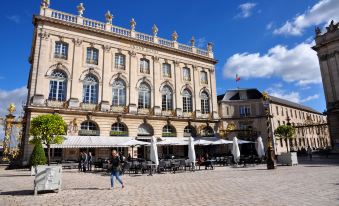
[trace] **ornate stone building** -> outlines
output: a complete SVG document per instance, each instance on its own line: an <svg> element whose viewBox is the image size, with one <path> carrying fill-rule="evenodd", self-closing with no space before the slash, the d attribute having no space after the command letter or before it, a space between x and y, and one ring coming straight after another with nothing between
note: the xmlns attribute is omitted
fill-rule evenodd
<svg viewBox="0 0 339 206"><path fill-rule="evenodd" d="M28 86L29 94L26 108L27 128L25 134L29 134L30 120L37 115L49 113L59 113L69 125L66 138L76 138L80 136L99 136L106 138L130 137L140 139L146 139L151 136L160 137L210 136L217 132L218 110L216 91L215 68L216 61L213 57L212 44L208 42L206 50L195 47L195 41L192 36L191 45L182 44L178 42L178 34L173 31L172 40L166 40L157 36L158 28L154 25L152 29L152 35L136 32L136 21L132 18L129 30L112 24L113 16L108 10L105 23L83 17L85 9L83 3L77 7L78 15L69 14L51 9L48 0L42 0L40 15L33 16L34 32L32 49L29 60L31 65ZM55 150L53 155L64 158L77 158L79 149L71 149ZM30 135L26 135L24 143L24 161L28 160L33 147L27 143ZM97 157L110 155L108 149L97 148L92 150ZM178 147L176 153L184 155L184 147Z"/></svg>
<svg viewBox="0 0 339 206"><path fill-rule="evenodd" d="M313 48L318 54L319 61L323 84L326 101L327 111L327 118L334 151L339 152L339 27L339 23L334 24L333 20L327 28L326 26L326 32L322 33L320 29L316 27L316 39L315 37L316 44Z"/></svg>
<svg viewBox="0 0 339 206"><path fill-rule="evenodd" d="M255 141L258 136L262 137L265 147L267 146L267 117L264 110L263 97L262 93L255 89L236 89L234 90L229 90L223 95L218 96L219 113L221 118L221 134L231 140L233 136L237 136L239 139ZM279 125L290 124L296 128L296 138L292 139L288 142L282 139L275 141L275 150L278 155L282 152L286 152L286 144L289 144L290 148L296 150L307 147L309 145L314 148L325 148L330 145L330 140L326 123L326 117L320 113L311 108L289 101L271 96L270 97L269 111L271 116L270 121L270 133L272 134Z"/></svg>

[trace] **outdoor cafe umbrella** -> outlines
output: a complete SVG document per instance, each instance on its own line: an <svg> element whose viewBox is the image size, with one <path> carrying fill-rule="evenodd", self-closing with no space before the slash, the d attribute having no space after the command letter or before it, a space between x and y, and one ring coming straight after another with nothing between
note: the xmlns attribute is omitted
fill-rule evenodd
<svg viewBox="0 0 339 206"><path fill-rule="evenodd" d="M156 140L154 136L151 139L151 143L150 158L151 161L154 162L154 163L157 167L159 164L158 154Z"/></svg>
<svg viewBox="0 0 339 206"><path fill-rule="evenodd" d="M264 147L263 144L262 139L263 138L259 137L257 139L256 151L257 149L258 157L260 158L265 155Z"/></svg>
<svg viewBox="0 0 339 206"><path fill-rule="evenodd" d="M240 157L240 151L239 149L237 137L234 137L233 140L232 154L234 158L234 161L237 163L239 161Z"/></svg>
<svg viewBox="0 0 339 206"><path fill-rule="evenodd" d="M223 139L219 139L217 140L212 142L211 144L214 145L231 144L234 142L227 140Z"/></svg>
<svg viewBox="0 0 339 206"><path fill-rule="evenodd" d="M195 167L196 157L194 145L194 141L192 137L189 137L188 153L189 162L192 163L193 167L194 170Z"/></svg>

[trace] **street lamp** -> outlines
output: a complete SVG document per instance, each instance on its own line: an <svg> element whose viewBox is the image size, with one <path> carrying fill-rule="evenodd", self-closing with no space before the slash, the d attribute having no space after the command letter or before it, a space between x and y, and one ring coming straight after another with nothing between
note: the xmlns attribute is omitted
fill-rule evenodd
<svg viewBox="0 0 339 206"><path fill-rule="evenodd" d="M276 169L275 151L274 152L273 146L274 142L273 141L273 135L271 135L271 132L270 117L271 119L270 110L269 103L270 105L270 99L267 92L263 92L263 105L265 110L265 114L267 118L267 169Z"/></svg>

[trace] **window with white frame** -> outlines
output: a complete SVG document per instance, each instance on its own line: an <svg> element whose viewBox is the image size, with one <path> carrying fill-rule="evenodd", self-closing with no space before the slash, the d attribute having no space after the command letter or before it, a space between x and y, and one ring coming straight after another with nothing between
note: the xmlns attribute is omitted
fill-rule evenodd
<svg viewBox="0 0 339 206"><path fill-rule="evenodd" d="M126 89L125 84L122 80L118 79L113 82L112 89L112 105L115 106L125 106L126 104Z"/></svg>
<svg viewBox="0 0 339 206"><path fill-rule="evenodd" d="M164 86L162 89L161 94L162 92L162 110L164 111L168 111L173 109L173 97L171 88L168 86Z"/></svg>
<svg viewBox="0 0 339 206"><path fill-rule="evenodd" d="M190 92L191 91L189 91L186 89L185 89L182 94L183 98L183 112L188 113L188 112L192 112L193 111L192 108L192 96Z"/></svg>
<svg viewBox="0 0 339 206"><path fill-rule="evenodd" d="M55 47L54 56L55 58L66 59L68 58L68 44L64 42L58 41L59 42L55 42Z"/></svg>
<svg viewBox="0 0 339 206"><path fill-rule="evenodd" d="M149 60L148 60L144 58L143 58L141 59L140 60L140 72L143 73L150 74L150 69Z"/></svg>
<svg viewBox="0 0 339 206"><path fill-rule="evenodd" d="M163 76L166 77L171 77L171 65L167 63L163 63L165 64L162 64L162 68Z"/></svg>
<svg viewBox="0 0 339 206"><path fill-rule="evenodd" d="M202 71L200 73L200 80L202 84L208 84L208 80L207 73L208 72Z"/></svg>
<svg viewBox="0 0 339 206"><path fill-rule="evenodd" d="M163 137L167 137L176 136L176 133L174 127L170 125L165 125L162 130L162 135Z"/></svg>
<svg viewBox="0 0 339 206"><path fill-rule="evenodd" d="M98 49L92 47L88 47L87 50L86 63L91 64L98 65L98 57L99 53Z"/></svg>
<svg viewBox="0 0 339 206"><path fill-rule="evenodd" d="M186 67L184 67L183 70L183 79L186 81L190 81L191 79L190 73L190 69Z"/></svg>
<svg viewBox="0 0 339 206"><path fill-rule="evenodd" d="M51 78L49 86L49 100L58 101L64 101L66 100L67 84L67 78L66 74L62 71L58 70L54 70L50 77L52 77Z"/></svg>
<svg viewBox="0 0 339 206"><path fill-rule="evenodd" d="M151 92L150 88L147 84L143 83L141 83L139 87L138 104L138 108L141 109L148 109L150 108L151 96Z"/></svg>
<svg viewBox="0 0 339 206"><path fill-rule="evenodd" d="M100 135L100 131L96 123L91 121L85 121L81 123L81 130L79 131L79 135L84 136L98 136Z"/></svg>
<svg viewBox="0 0 339 206"><path fill-rule="evenodd" d="M98 82L97 78L93 75L90 74L86 76L83 82L83 103L93 104L97 104L98 100Z"/></svg>
<svg viewBox="0 0 339 206"><path fill-rule="evenodd" d="M115 56L115 68L118 69L125 69L125 55L124 55L120 53L116 53Z"/></svg>
<svg viewBox="0 0 339 206"><path fill-rule="evenodd" d="M246 105L243 105L239 106L239 113L241 117L246 117L251 115L250 106Z"/></svg>
<svg viewBox="0 0 339 206"><path fill-rule="evenodd" d="M202 92L201 95L201 112L202 114L206 114L210 113L209 98L208 94L206 93L208 92Z"/></svg>
<svg viewBox="0 0 339 206"><path fill-rule="evenodd" d="M114 123L111 127L110 137L111 136L127 136L128 134L127 126L123 123L121 122L118 122Z"/></svg>

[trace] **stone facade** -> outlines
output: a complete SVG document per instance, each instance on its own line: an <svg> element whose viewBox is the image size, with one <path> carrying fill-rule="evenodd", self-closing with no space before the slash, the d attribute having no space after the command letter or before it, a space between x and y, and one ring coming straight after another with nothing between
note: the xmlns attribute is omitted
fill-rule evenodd
<svg viewBox="0 0 339 206"><path fill-rule="evenodd" d="M258 136L262 137L265 147L267 147L267 117L265 113L262 97L262 94L256 89L239 89L235 90L229 90L223 95L218 96L219 112L221 119L221 134L231 140L235 135L240 139L255 141ZM289 123L296 128L296 138L291 139L289 143L291 149L296 150L305 148L309 145L314 148L325 148L331 145L329 137L328 130L326 123L326 116L308 107L285 100L270 96L270 101L269 108L271 116L270 121L270 133L271 135L278 126ZM282 140L276 140L275 145L275 150L276 154L281 154L282 152L286 152L286 141Z"/></svg>
<svg viewBox="0 0 339 206"><path fill-rule="evenodd" d="M216 61L213 57L212 44L208 44L205 50L194 47L194 37L189 46L177 42L178 36L175 31L172 35L172 40L168 40L157 37L158 28L154 25L152 29L153 35L144 34L136 31L136 23L133 18L130 23L131 29L126 29L112 25L112 16L109 11L105 14L106 23L84 18L84 4L78 5L78 15L69 14L51 9L48 1L43 1L41 6L40 15L34 16L34 34L30 60L31 66L28 87L29 92L26 110L26 117L27 121L26 134L29 134L30 120L35 116L47 113L57 113L63 116L64 120L69 124L68 135L84 135L82 125L86 122L92 122L96 128L95 135L108 136L118 134L112 131L113 123L121 123L126 129L120 133L131 137L146 136L174 136L180 138L188 135L183 131L187 126L195 130L196 136L204 136L204 131L211 128L217 133L218 111L216 92L215 67ZM28 160L32 149L28 142L30 136L26 135L24 143L24 161ZM164 129L166 125L170 126L171 130L164 134ZM184 99L188 95L190 100Z"/></svg>
<svg viewBox="0 0 339 206"><path fill-rule="evenodd" d="M327 28L326 26L326 32L322 33L320 29L316 27L316 39L315 37L316 44L313 48L317 53L318 55L324 90L326 100L327 112L327 118L329 125L329 129L334 151L339 152L339 27L338 29L339 23L334 24L333 20Z"/></svg>

